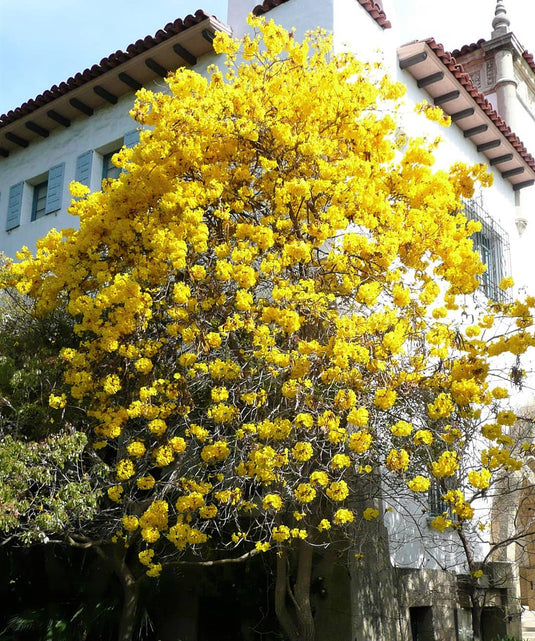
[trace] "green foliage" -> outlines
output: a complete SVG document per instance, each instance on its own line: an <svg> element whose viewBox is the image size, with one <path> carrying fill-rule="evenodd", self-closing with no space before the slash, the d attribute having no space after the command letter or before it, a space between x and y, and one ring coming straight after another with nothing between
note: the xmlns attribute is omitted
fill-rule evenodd
<svg viewBox="0 0 535 641"><path fill-rule="evenodd" d="M77 620L83 612L82 608L78 609L71 617L66 618L59 605L50 605L49 607L41 609L28 609L12 617L9 621L5 632L24 633L31 633L36 638L44 639L42 641L75 641L81 637L75 632ZM18 637L14 636L11 638L15 639Z"/></svg>
<svg viewBox="0 0 535 641"><path fill-rule="evenodd" d="M0 640L5 641L45 641L47 632L53 641L117 641L117 624L121 608L120 584L104 561L90 550L49 544L45 545L34 545L30 548L10 545L0 546L0 574L4 579L0 584ZM19 629L26 626L26 632Z"/></svg>
<svg viewBox="0 0 535 641"><path fill-rule="evenodd" d="M59 429L62 421L72 420L74 416L55 410L48 405L49 394L62 387L63 365L58 357L61 347L70 346L73 339L72 322L64 312L58 311L39 317L34 313L34 305L24 297L11 292L4 294L0 311L0 434L10 434L34 440L42 439Z"/></svg>
<svg viewBox="0 0 535 641"><path fill-rule="evenodd" d="M0 443L0 530L8 534L17 533L26 544L35 541L45 541L48 536L64 532L72 521L91 520L97 511L99 492L96 487L95 472L104 471L102 463L94 464L91 478L85 470L84 455L87 439L81 432L64 431L39 442L27 441L7 436Z"/></svg>
<svg viewBox="0 0 535 641"><path fill-rule="evenodd" d="M101 460L87 451L87 438L82 429L86 416L74 407L51 407L48 400L51 394L60 394L62 389L63 366L58 354L61 348L72 344L72 323L65 314L59 311L40 317L35 314L32 304L23 296L11 293L3 298L0 310L0 531L7 536L15 536L27 545L35 541L46 542L50 536L67 534L73 529L80 530L79 523L91 521L97 512L100 479L107 469Z"/></svg>

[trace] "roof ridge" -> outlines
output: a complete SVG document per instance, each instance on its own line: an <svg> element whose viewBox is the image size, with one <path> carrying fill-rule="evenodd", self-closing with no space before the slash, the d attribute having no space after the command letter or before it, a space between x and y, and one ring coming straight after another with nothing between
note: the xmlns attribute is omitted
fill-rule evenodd
<svg viewBox="0 0 535 641"><path fill-rule="evenodd" d="M383 29L391 28L391 23L388 19L381 5L374 0L357 0L360 4ZM288 2L288 0L265 0L253 9L252 13L257 16L262 15L282 4Z"/></svg>
<svg viewBox="0 0 535 641"><path fill-rule="evenodd" d="M461 48L455 49L451 52L453 56L457 57L458 56L473 52L474 51L481 47L482 44L486 42L485 38L480 38L477 42L473 42L469 44L462 45Z"/></svg>

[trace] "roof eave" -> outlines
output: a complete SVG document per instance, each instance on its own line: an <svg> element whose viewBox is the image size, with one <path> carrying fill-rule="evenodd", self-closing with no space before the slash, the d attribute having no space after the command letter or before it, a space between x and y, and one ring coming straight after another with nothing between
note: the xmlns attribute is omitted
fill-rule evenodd
<svg viewBox="0 0 535 641"><path fill-rule="evenodd" d="M416 81L420 88L424 88L434 103L442 108L444 112L452 117L452 121L475 146L478 152L483 153L489 162L516 191L535 183L535 161L520 140L511 130L483 95L479 92L462 66L457 64L454 58L431 39L427 41L417 41L404 45L397 50L400 67L407 70Z"/></svg>
<svg viewBox="0 0 535 641"><path fill-rule="evenodd" d="M381 6L374 0L357 0L360 4L383 29L388 29L392 26ZM287 0L265 0L260 4L253 8L253 14L257 16L262 15L289 1Z"/></svg>
<svg viewBox="0 0 535 641"><path fill-rule="evenodd" d="M106 105L113 104L120 98L182 66L193 66L200 57L213 52L213 36L218 31L231 32L231 28L212 16L198 12L178 33L173 33L173 23L169 24L164 31L159 31L154 38L148 37L129 46L126 52L119 51L102 60L100 64L92 67L47 91L0 118L0 156L6 157L13 150L26 147L34 141L48 136L53 130L68 127L73 120L91 115Z"/></svg>

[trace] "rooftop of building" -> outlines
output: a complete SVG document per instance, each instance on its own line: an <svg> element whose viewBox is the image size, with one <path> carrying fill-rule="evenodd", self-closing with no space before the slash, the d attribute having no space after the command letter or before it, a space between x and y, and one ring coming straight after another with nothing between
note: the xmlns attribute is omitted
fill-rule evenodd
<svg viewBox="0 0 535 641"><path fill-rule="evenodd" d="M195 65L198 57L213 51L212 42L215 32L221 30L231 33L231 27L199 8L195 13L169 23L164 28L129 45L124 51L118 50L94 65L43 92L0 117L0 155L7 156L10 150L28 146L32 140L47 137L52 129L69 126L73 119L82 115L89 116L106 104L115 104L120 96L137 89L155 79L165 77L169 71L183 65ZM432 38L416 42L425 43L450 72L453 79L492 125L492 133L499 133L531 172L535 171L535 161L518 137L475 86L462 66L456 62L455 57L475 50L486 41L482 40L450 53ZM387 29L392 26L378 0L357 0L382 29ZM502 0L498 0L493 25L496 34L508 30L509 23ZM264 15L291 0L265 0L252 10L255 15ZM524 58L530 67L535 70L534 56L525 51Z"/></svg>

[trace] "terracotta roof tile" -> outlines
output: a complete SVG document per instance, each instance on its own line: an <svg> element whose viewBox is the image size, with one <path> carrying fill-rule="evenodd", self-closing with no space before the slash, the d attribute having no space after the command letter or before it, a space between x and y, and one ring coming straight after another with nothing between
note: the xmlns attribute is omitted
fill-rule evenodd
<svg viewBox="0 0 535 641"><path fill-rule="evenodd" d="M534 72L535 72L535 59L534 55L525 50L523 53L523 57Z"/></svg>
<svg viewBox="0 0 535 641"><path fill-rule="evenodd" d="M461 64L456 63L455 59L449 52L445 51L443 45L436 42L432 37L425 41L441 61L446 65L452 63L453 69L450 69L457 80L474 99L477 104L488 116L499 130L508 140L518 152L525 162L535 171L535 159L528 152L524 145L517 135L512 132L510 128L485 97L474 85L469 75ZM476 48L480 45L473 45Z"/></svg>
<svg viewBox="0 0 535 641"><path fill-rule="evenodd" d="M72 90L118 66L122 63L201 22L212 17L202 10L197 10L194 15L188 15L183 19L179 19L167 24L163 30L159 30L154 36L147 36L128 46L126 52L119 50L102 59L99 64L94 65L90 68L76 74L58 85L54 85L35 98L27 101L19 107L0 116L0 128L12 122L67 93Z"/></svg>
<svg viewBox="0 0 535 641"><path fill-rule="evenodd" d="M486 41L485 39L480 39L476 43L472 43L468 45L463 45L460 49L456 49L451 52L454 57L459 57L471 53L481 47ZM535 72L535 56L526 50L524 50L522 55L523 57L534 72Z"/></svg>
<svg viewBox="0 0 535 641"><path fill-rule="evenodd" d="M463 45L460 49L456 49L451 52L452 56L457 57L470 53L480 48L482 44L487 41L484 39L479 39L476 43L472 43L468 45Z"/></svg>
<svg viewBox="0 0 535 641"><path fill-rule="evenodd" d="M381 6L374 0L357 0L368 12L375 21L384 29L391 28L391 24ZM289 0L265 0L253 9L253 14L258 16L266 13L278 6L288 1Z"/></svg>
<svg viewBox="0 0 535 641"><path fill-rule="evenodd" d="M262 4L257 5L252 12L254 15L259 16L266 13L280 5L288 1L289 0L265 0Z"/></svg>
<svg viewBox="0 0 535 641"><path fill-rule="evenodd" d="M383 29L391 28L391 24L382 8L378 3L373 0L358 0L359 2L368 12Z"/></svg>

